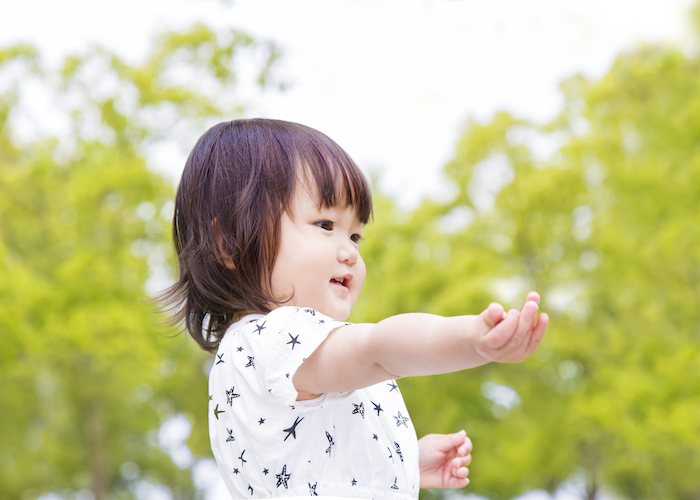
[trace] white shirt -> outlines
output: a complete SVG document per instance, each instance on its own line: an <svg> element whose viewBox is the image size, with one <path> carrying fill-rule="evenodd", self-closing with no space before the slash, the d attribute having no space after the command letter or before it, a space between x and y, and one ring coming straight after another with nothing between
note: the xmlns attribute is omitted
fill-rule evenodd
<svg viewBox="0 0 700 500"><path fill-rule="evenodd" d="M419 488L418 449L416 434L395 381L383 382L364 389L346 393L327 393L311 401L296 401L297 393L292 382L295 371L332 330L350 324L337 322L312 309L281 307L266 315L249 315L230 327L221 341L209 378L209 429L212 449L227 488L234 499L304 496L330 496L395 500L418 499Z"/></svg>

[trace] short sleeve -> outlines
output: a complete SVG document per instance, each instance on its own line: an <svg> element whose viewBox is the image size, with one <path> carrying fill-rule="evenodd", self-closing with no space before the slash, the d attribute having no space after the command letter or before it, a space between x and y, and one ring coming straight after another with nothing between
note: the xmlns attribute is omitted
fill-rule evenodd
<svg viewBox="0 0 700 500"><path fill-rule="evenodd" d="M311 409L314 405L299 404L296 400L298 394L292 381L298 367L306 360L334 329L351 324L336 321L313 309L284 306L276 309L251 324L253 330L248 332L250 344L254 352L256 374L266 390L279 401L286 405L298 405ZM324 401L345 397L347 392L323 395Z"/></svg>

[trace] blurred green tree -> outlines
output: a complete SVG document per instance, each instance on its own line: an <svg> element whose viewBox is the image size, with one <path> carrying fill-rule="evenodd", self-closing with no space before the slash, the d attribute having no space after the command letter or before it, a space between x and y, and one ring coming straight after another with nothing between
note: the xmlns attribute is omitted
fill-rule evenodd
<svg viewBox="0 0 700 500"><path fill-rule="evenodd" d="M174 340L158 332L152 306L145 303L148 278L167 272L173 192L172 183L147 168L146 155L165 139L202 129L203 123L222 116L233 117L243 108L235 99L240 85L270 85L270 70L279 53L273 45L255 41L241 32L215 33L202 25L185 32L159 35L148 58L141 64L129 64L103 49L94 48L79 56L67 58L59 72L46 70L33 47L17 46L0 51L0 75L4 90L0 96L0 333L3 343L0 355L0 498L34 498L51 490L71 499L81 489L91 490L95 499L133 498L145 482L168 487L176 499L197 497L188 468L193 457L188 452L177 464L159 447L158 428L175 413L183 413L194 426L189 446L197 456L210 456L207 436L205 355L181 338ZM40 85L55 98L67 126L66 134L24 140L14 126L26 86ZM238 81L237 60L244 56L256 64L256 82Z"/></svg>
<svg viewBox="0 0 700 500"><path fill-rule="evenodd" d="M700 59L671 48L648 46L620 56L606 76L594 83L577 76L562 83L567 105L558 120L542 128L502 113L486 124L470 123L456 148L455 157L444 169L455 194L449 202L426 201L414 211L404 213L379 196L375 222L367 227L362 255L370 265L366 286L352 321L375 321L389 314L417 310L446 314L478 313L494 298L514 308L529 289L539 290L553 324L535 357L517 365L488 365L463 373L401 381L418 433L454 431L463 427L476 443L469 490L493 499L505 499L535 488L552 492L567 481L576 480L582 499L593 500L603 486L624 498L690 500L700 496L697 474L700 464L700 326L699 291L700 261Z"/></svg>
<svg viewBox="0 0 700 500"><path fill-rule="evenodd" d="M574 477L581 483L581 498L594 500L603 486L625 498L690 500L700 496L696 473L700 468L700 404L698 280L700 273L700 156L696 144L700 129L699 59L674 49L651 46L620 56L607 75L595 83L576 76L563 84L567 105L559 119L543 128L501 113L485 124L469 123L445 172L454 193L450 201L426 201L415 210L403 211L380 193L376 197L376 221L367 227L362 250L369 267L368 281L351 320L372 322L391 314L418 310L444 314L479 312L494 298L516 308L527 289L540 290L553 325L535 357L518 365L489 365L464 373L401 381L418 433L449 432L464 427L476 444L469 491L501 500L538 487L551 492ZM167 485L179 499L195 495L188 473L177 470L157 446L157 429L172 413L185 413L194 426L190 445L197 456L208 454L204 369L208 357L182 342L156 336L147 306L138 306L148 275L163 267L168 251L167 222L172 186L146 168L145 153L163 138L178 135L225 109L234 114L236 103L221 99L236 81L230 57L250 48L262 51L260 74L263 81L276 52L234 32L222 40L201 26L188 34L164 36L148 62L134 67L99 49L66 62L56 94L72 113L71 141L45 140L22 145L10 120L21 92L20 81L0 95L0 351L0 496L33 498L44 492L91 488L97 498L130 498L139 480ZM31 48L19 46L0 52L0 69L55 85ZM185 68L198 67L195 79Z"/></svg>

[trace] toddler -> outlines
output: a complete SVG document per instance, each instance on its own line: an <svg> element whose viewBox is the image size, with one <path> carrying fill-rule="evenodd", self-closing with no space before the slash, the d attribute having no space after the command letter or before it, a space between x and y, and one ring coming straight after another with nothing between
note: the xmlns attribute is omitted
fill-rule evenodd
<svg viewBox="0 0 700 500"><path fill-rule="evenodd" d="M495 302L479 315L447 317L416 313L393 316L371 325L346 323L365 280L365 265L360 254L363 227L373 213L369 184L352 159L332 139L309 127L277 120L253 119L221 123L208 130L199 140L188 158L177 193L173 229L180 271L179 280L163 296L200 346L216 354L209 378L209 427L212 450L232 498L308 497L312 496L416 500L420 488L458 488L466 486L472 446L464 431L448 435L431 434L418 440L395 379L403 377L453 372L492 362L517 362L533 354L547 329L548 317L538 313L539 296L531 291L522 309L506 311Z"/></svg>

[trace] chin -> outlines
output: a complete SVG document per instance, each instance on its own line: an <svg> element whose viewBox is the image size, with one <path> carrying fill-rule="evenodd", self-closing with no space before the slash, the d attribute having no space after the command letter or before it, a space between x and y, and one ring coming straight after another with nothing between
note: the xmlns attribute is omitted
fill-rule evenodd
<svg viewBox="0 0 700 500"><path fill-rule="evenodd" d="M345 322L350 314L352 309L346 310L343 308L327 308L327 312L323 310L319 310L320 312L333 319L339 322Z"/></svg>

